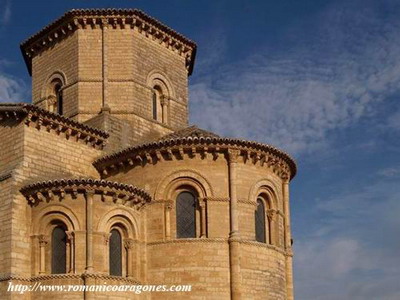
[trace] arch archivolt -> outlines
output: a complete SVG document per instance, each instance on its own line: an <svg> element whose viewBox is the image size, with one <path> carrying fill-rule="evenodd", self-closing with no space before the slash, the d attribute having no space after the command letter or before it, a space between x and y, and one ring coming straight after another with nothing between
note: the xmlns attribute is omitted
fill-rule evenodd
<svg viewBox="0 0 400 300"><path fill-rule="evenodd" d="M264 203L268 206L265 207L270 207L270 208L275 210L279 210L279 199L277 191L277 187L274 182L268 179L262 179L252 186L249 193L249 200L254 202L256 204L258 196L262 195L263 201L269 201L269 203Z"/></svg>
<svg viewBox="0 0 400 300"><path fill-rule="evenodd" d="M53 228L55 223L60 222L65 224L69 231L77 231L81 230L81 226L77 217L72 210L67 207L63 205L57 204L59 205L54 205L48 206L41 211L38 216L34 218L33 223L33 234L42 234L47 233Z"/></svg>
<svg viewBox="0 0 400 300"><path fill-rule="evenodd" d="M192 188L197 194L199 198L213 197L213 191L211 185L207 179L203 175L196 171L192 170L181 170L172 173L165 177L158 185L155 191L154 196L154 200L164 199L162 200L174 199L176 192L179 188L184 186Z"/></svg>
<svg viewBox="0 0 400 300"><path fill-rule="evenodd" d="M44 85L43 85L41 93L41 97L42 99L50 96L54 91L54 82L60 82L62 87L66 85L67 85L67 78L64 72L63 72L59 70L54 72L46 79L46 80Z"/></svg>
<svg viewBox="0 0 400 300"><path fill-rule="evenodd" d="M136 216L127 210L122 208L117 208L108 212L104 215L100 219L96 227L98 232L104 232L108 233L115 228L120 231L123 238L138 239L138 225Z"/></svg>
<svg viewBox="0 0 400 300"><path fill-rule="evenodd" d="M154 86L159 86L162 90L164 95L170 97L175 98L175 92L170 81L165 73L161 71L157 70L152 70L147 77L146 83L150 88L154 88Z"/></svg>

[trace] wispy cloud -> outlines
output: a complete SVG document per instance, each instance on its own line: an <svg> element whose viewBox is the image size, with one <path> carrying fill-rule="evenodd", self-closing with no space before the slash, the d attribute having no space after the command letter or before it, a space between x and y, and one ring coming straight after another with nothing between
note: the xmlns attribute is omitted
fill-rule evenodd
<svg viewBox="0 0 400 300"><path fill-rule="evenodd" d="M378 174L382 176L391 178L400 176L400 166L397 166L393 167L385 168L379 171Z"/></svg>
<svg viewBox="0 0 400 300"><path fill-rule="evenodd" d="M25 101L28 94L28 90L26 84L21 80L11 75L4 71L4 67L12 65L12 63L4 59L0 59L0 103L5 102L21 102Z"/></svg>
<svg viewBox="0 0 400 300"><path fill-rule="evenodd" d="M400 50L400 22L395 18L383 22L373 9L363 8L349 10L348 7L338 8L331 8L321 15L319 23L314 25L320 29L304 46L304 41L299 41L296 47L279 55L257 54L250 55L244 62L215 68L208 77L202 77L191 85L191 122L226 135L255 139L277 145L297 155L329 145L329 135L332 130L344 128L373 113L374 106L400 90L400 61L398 57Z"/></svg>
<svg viewBox="0 0 400 300"><path fill-rule="evenodd" d="M316 215L325 216L324 220L309 224L309 235L298 242L295 241L295 272L297 296L301 299L333 299L400 299L400 292L397 281L400 276L400 270L397 263L400 246L400 241L394 237L400 236L400 221L397 215L400 210L398 182L388 182L386 178L369 186L356 190L350 188L326 199L320 201L318 205L310 208Z"/></svg>
<svg viewBox="0 0 400 300"><path fill-rule="evenodd" d="M10 0L6 0L2 5L0 4L1 11L0 16L0 25L5 25L10 21L11 15L11 2Z"/></svg>

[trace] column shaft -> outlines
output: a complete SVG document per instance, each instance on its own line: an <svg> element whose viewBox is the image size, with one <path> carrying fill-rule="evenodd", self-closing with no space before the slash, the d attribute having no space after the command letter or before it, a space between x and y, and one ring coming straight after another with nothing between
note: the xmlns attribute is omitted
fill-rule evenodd
<svg viewBox="0 0 400 300"><path fill-rule="evenodd" d="M230 202L230 230L229 243L230 265L231 295L231 299L236 300L241 299L242 292L241 291L241 282L240 253L240 238L238 217L238 213L237 184L237 166L239 154L239 150L229 150L228 154L229 170L229 180Z"/></svg>
<svg viewBox="0 0 400 300"><path fill-rule="evenodd" d="M85 195L86 197L86 271L88 272L92 272L93 270L93 202L94 192L92 191L87 191Z"/></svg>

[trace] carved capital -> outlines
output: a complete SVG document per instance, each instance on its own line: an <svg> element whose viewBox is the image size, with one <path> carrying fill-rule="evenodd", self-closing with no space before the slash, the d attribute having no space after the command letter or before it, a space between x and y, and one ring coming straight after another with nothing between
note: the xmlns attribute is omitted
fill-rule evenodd
<svg viewBox="0 0 400 300"><path fill-rule="evenodd" d="M112 233L104 233L103 236L104 240L104 244L107 246L109 243L110 238L111 234Z"/></svg>
<svg viewBox="0 0 400 300"><path fill-rule="evenodd" d="M47 98L47 101L48 105L52 105L56 104L57 100L57 99L56 95L51 94L51 96L50 94Z"/></svg>
<svg viewBox="0 0 400 300"><path fill-rule="evenodd" d="M208 198L198 198L198 205L200 209L205 209L206 205L206 199Z"/></svg>
<svg viewBox="0 0 400 300"><path fill-rule="evenodd" d="M70 243L72 243L74 239L75 234L74 233L73 231L67 231L65 232L67 236L67 241Z"/></svg>
<svg viewBox="0 0 400 300"><path fill-rule="evenodd" d="M86 199L90 198L90 197L92 198L94 196L95 192L93 189L89 189L85 190L85 195Z"/></svg>
<svg viewBox="0 0 400 300"><path fill-rule="evenodd" d="M48 236L46 235L39 235L39 243L40 247L44 247L48 244L49 240Z"/></svg>
<svg viewBox="0 0 400 300"><path fill-rule="evenodd" d="M134 244L134 240L129 238L128 238L124 240L124 247L128 250L132 248Z"/></svg>
<svg viewBox="0 0 400 300"><path fill-rule="evenodd" d="M268 219L273 220L276 215L276 210L272 209L268 209L270 210L267 210L267 215Z"/></svg>
<svg viewBox="0 0 400 300"><path fill-rule="evenodd" d="M228 149L228 158L230 163L237 163L240 155L240 150L234 149Z"/></svg>
<svg viewBox="0 0 400 300"><path fill-rule="evenodd" d="M100 23L102 28L107 29L108 27L108 25L109 23L107 18L101 18Z"/></svg>
<svg viewBox="0 0 400 300"><path fill-rule="evenodd" d="M169 200L165 201L165 209L168 210L172 210L173 206L173 202L172 200Z"/></svg>
<svg viewBox="0 0 400 300"><path fill-rule="evenodd" d="M162 95L164 96L161 96L160 103L162 106L168 106L170 101L169 101L170 99L166 96Z"/></svg>

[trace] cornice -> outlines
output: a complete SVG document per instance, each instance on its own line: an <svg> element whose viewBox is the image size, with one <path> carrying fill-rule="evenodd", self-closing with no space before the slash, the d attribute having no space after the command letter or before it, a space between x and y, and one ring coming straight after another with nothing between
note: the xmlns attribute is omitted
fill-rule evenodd
<svg viewBox="0 0 400 300"><path fill-rule="evenodd" d="M35 105L22 103L15 104L11 103L0 104L0 121L11 118L16 120L20 120L24 119L27 126L31 126L32 125L39 130L44 129L49 132L52 131L58 134L63 133L67 139L74 137L77 140L81 140L85 143L101 149L105 146L109 134L104 131L90 127L86 125L59 114L53 113L43 109Z"/></svg>
<svg viewBox="0 0 400 300"><path fill-rule="evenodd" d="M81 274L49 274L34 276L23 276L12 274L0 274L0 282L5 281L10 281L14 280L17 281L34 282L38 282L48 280L55 280L66 279L64 280L79 279L89 278L98 279L109 280L123 282L133 284L141 284L141 282L133 278L129 278L120 276L113 276L104 274L96 273L83 273Z"/></svg>
<svg viewBox="0 0 400 300"><path fill-rule="evenodd" d="M154 163L158 161L176 159L183 159L185 155L192 158L199 154L203 159L209 155L216 159L221 155L225 157L228 155L228 151L233 149L237 150L241 158L244 163L251 163L269 167L279 176L284 180L293 178L296 173L296 163L288 154L272 146L256 142L237 139L214 137L187 137L167 139L161 139L154 142L139 144L105 156L95 161L94 165L99 172L105 176L110 172L118 172L126 166L142 165L148 163Z"/></svg>
<svg viewBox="0 0 400 300"><path fill-rule="evenodd" d="M136 9L74 9L67 12L62 16L42 29L37 33L22 42L20 48L31 76L31 63L32 57L43 49L50 47L55 43L80 28L84 29L95 27L125 28L127 27L136 28L147 37L150 37L181 55L185 56L189 76L192 73L196 54L196 44L191 40L185 37L159 21Z"/></svg>
<svg viewBox="0 0 400 300"><path fill-rule="evenodd" d="M228 243L228 239L222 238L184 238L180 239L176 239L157 241L147 243L148 246L152 246L168 244L173 244L192 243Z"/></svg>
<svg viewBox="0 0 400 300"><path fill-rule="evenodd" d="M28 185L21 188L20 191L25 197L31 206L35 206L44 201L48 202L53 200L55 195L64 198L66 194L70 194L72 198L76 199L78 194L82 194L93 193L112 197L114 203L132 206L137 204L139 208L151 200L151 196L143 190L134 186L121 183L95 179L63 179L59 180L52 180L40 182Z"/></svg>

